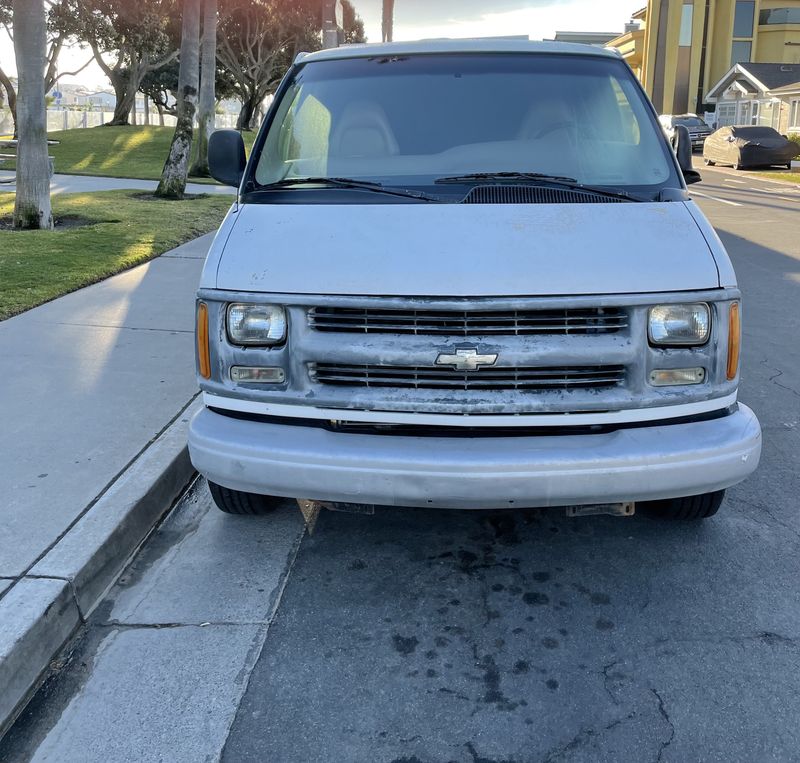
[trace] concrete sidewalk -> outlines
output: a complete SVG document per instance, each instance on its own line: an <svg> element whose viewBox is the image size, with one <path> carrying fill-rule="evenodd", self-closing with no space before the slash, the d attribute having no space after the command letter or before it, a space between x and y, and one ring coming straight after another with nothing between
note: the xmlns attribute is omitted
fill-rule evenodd
<svg viewBox="0 0 800 763"><path fill-rule="evenodd" d="M4 359L0 393L3 426L0 430L0 483L4 488L0 514L0 732L60 647L96 603L157 520L193 475L185 449L185 429L196 393L193 341L194 295L203 261L213 234L208 234L145 264L0 323L0 353Z"/></svg>
<svg viewBox="0 0 800 763"><path fill-rule="evenodd" d="M147 190L155 190L158 185L157 181L149 180L121 178L59 174L55 174L51 179L51 194L102 191L124 189ZM195 183L189 182L186 187L186 193L193 194L224 194L233 195L236 191L231 187L213 184ZM15 180L15 173L11 171L0 171L0 192L15 191L15 183L10 181Z"/></svg>

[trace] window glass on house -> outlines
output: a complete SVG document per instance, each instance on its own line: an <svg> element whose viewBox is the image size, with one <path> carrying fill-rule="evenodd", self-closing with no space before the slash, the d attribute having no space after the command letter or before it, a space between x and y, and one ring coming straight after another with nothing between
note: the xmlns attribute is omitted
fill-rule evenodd
<svg viewBox="0 0 800 763"><path fill-rule="evenodd" d="M736 119L735 124L740 125L750 125L751 113L751 102L748 101L740 103L739 111Z"/></svg>
<svg viewBox="0 0 800 763"><path fill-rule="evenodd" d="M799 24L800 24L800 8L793 8L786 7L763 10L760 11L759 20L759 25Z"/></svg>
<svg viewBox="0 0 800 763"><path fill-rule="evenodd" d="M752 44L751 40L743 41L734 40L732 44L731 53L731 67L737 63L745 63L750 62L752 48Z"/></svg>
<svg viewBox="0 0 800 763"><path fill-rule="evenodd" d="M736 118L736 103L721 103L717 105L716 118L717 127L729 126L735 124Z"/></svg>
<svg viewBox="0 0 800 763"><path fill-rule="evenodd" d="M751 38L753 34L755 7L755 3L751 0L737 0L735 7L733 38Z"/></svg>
<svg viewBox="0 0 800 763"><path fill-rule="evenodd" d="M773 101L760 101L758 111L754 113L754 124L759 126L772 127L774 118L775 109Z"/></svg>
<svg viewBox="0 0 800 763"><path fill-rule="evenodd" d="M800 99L791 100L789 128L792 129L800 130Z"/></svg>
<svg viewBox="0 0 800 763"><path fill-rule="evenodd" d="M679 46L684 47L691 47L692 40L693 6L685 3L682 8L681 22L679 36Z"/></svg>

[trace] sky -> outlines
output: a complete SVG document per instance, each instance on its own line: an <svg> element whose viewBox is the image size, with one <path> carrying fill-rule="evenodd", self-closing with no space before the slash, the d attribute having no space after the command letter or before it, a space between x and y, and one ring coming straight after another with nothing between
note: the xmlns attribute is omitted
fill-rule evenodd
<svg viewBox="0 0 800 763"><path fill-rule="evenodd" d="M408 40L436 37L477 37L527 34L531 39L551 38L558 31L622 31L631 14L645 5L645 0L395 0L394 40ZM364 20L368 42L379 42L381 38L381 0L353 0L355 7ZM61 81L67 83L78 82L92 88L109 88L109 83L97 65L93 64L75 77L64 76ZM61 72L79 68L91 57L88 49L74 47L63 51L59 60ZM0 64L12 77L15 71L13 47L4 33L0 33Z"/></svg>

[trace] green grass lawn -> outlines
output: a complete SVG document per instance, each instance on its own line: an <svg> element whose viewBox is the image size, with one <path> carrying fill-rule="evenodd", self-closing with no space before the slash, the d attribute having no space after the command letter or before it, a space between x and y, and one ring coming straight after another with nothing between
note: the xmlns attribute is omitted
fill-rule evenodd
<svg viewBox="0 0 800 763"><path fill-rule="evenodd" d="M760 171L752 173L762 177L789 183L800 184L800 171L794 170L792 171Z"/></svg>
<svg viewBox="0 0 800 763"><path fill-rule="evenodd" d="M199 235L212 231L218 226L231 203L231 197L216 195L194 196L181 201L167 201L144 195L139 191L109 191L89 193L55 195L52 201L55 221L66 223L52 231L15 231L8 229L15 196L10 193L0 193L0 321L18 313L148 260Z"/></svg>
<svg viewBox="0 0 800 763"><path fill-rule="evenodd" d="M49 132L48 139L61 141L58 145L49 146L49 154L54 157L56 173L159 180L174 131L173 127L141 126L113 127L100 127ZM243 133L248 154L256 133ZM14 169L14 163L10 160L0 165L1 169ZM191 182L216 182L207 178L190 178Z"/></svg>

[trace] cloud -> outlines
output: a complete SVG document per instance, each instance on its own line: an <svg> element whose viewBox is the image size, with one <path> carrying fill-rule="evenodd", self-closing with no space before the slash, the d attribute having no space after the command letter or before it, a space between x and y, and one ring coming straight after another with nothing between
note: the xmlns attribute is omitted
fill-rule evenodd
<svg viewBox="0 0 800 763"><path fill-rule="evenodd" d="M435 37L465 37L527 35L534 39L552 37L556 30L587 31L621 31L632 13L641 7L643 0L537 0L395 0L394 39L405 40ZM381 0L355 0L356 10L364 17L368 40L375 42L381 40L380 19Z"/></svg>

